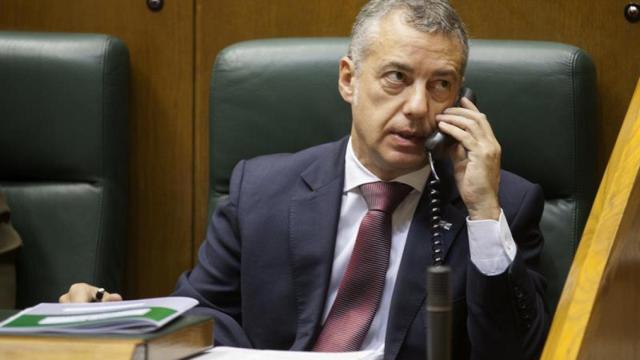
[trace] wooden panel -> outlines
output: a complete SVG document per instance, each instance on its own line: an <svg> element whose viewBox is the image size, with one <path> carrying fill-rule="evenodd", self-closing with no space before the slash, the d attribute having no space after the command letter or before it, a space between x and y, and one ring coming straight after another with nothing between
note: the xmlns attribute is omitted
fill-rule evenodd
<svg viewBox="0 0 640 360"><path fill-rule="evenodd" d="M640 36L640 23L630 24L624 19L624 6L630 1L622 0L559 0L487 0L479 1L451 0L468 27L472 38L521 39L555 41L573 44L586 50L592 57L597 69L599 94L598 157L598 168L603 171L615 141L634 87L635 81L640 75L640 51L635 50Z"/></svg>
<svg viewBox="0 0 640 360"><path fill-rule="evenodd" d="M635 359L640 357L640 349L638 325L640 321L640 284L637 280L637 275L640 271L640 246L638 240L640 229L640 97L640 82L638 82L634 96L607 167L556 312L542 359Z"/></svg>
<svg viewBox="0 0 640 360"><path fill-rule="evenodd" d="M191 226L193 185L193 25L194 13L193 0L167 1L162 11L155 13L148 10L145 1L117 0L104 1L96 0L40 0L36 1L4 0L0 2L0 29L77 32L95 32L112 34L122 39L130 49L131 64L130 131L129 231L125 296L132 297L166 295L173 288L178 274L192 265L192 230Z"/></svg>
<svg viewBox="0 0 640 360"><path fill-rule="evenodd" d="M249 0L219 1L197 0L196 25L195 130L195 167L194 250L196 251L204 236L207 222L207 213L209 166L209 112L208 101L211 70L215 57L220 50L235 42L258 38L316 36L347 36L357 13L366 1L362 0L306 0L302 1L282 0Z"/></svg>

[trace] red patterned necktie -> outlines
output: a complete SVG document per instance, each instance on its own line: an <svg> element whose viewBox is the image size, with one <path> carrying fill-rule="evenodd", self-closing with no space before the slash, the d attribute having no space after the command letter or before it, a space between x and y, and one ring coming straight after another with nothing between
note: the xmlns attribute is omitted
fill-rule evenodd
<svg viewBox="0 0 640 360"><path fill-rule="evenodd" d="M361 185L360 189L369 209L362 221L359 228L354 248L348 266L339 286L336 298L319 336L312 351L335 352L355 351L359 350L366 335L376 312L382 296L389 259L391 244L391 223L393 211L412 189L409 185L396 182L378 182Z"/></svg>

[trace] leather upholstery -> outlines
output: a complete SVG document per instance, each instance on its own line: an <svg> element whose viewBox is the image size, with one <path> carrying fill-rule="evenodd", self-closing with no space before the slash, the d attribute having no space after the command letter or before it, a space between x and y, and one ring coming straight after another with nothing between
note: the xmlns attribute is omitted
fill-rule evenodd
<svg viewBox="0 0 640 360"><path fill-rule="evenodd" d="M587 217L596 188L595 149L596 88L594 67L588 55L577 47L547 42L474 40L470 46L470 56L465 83L478 94L478 107L486 113L503 148L502 167L541 185L545 193L546 203L541 227L546 238L542 269L548 281L547 302L553 311L560 293ZM227 191L231 168L240 160L267 153L292 152L312 145L335 140L349 133L350 125L350 108L340 97L337 89L338 59L346 53L348 38L300 38L250 41L233 45L222 51L214 66L211 96L211 189L210 210Z"/></svg>
<svg viewBox="0 0 640 360"><path fill-rule="evenodd" d="M22 240L11 224L11 213L4 195L0 188L0 290L0 308L5 309L11 309L15 308L16 292L15 259L16 255L22 244Z"/></svg>
<svg viewBox="0 0 640 360"><path fill-rule="evenodd" d="M43 301L55 301L74 282L90 282L114 291L120 291L126 231L126 208L128 109L128 50L121 41L106 35L0 32L0 184L12 209L12 221L24 241L17 262L17 305L22 308Z"/></svg>

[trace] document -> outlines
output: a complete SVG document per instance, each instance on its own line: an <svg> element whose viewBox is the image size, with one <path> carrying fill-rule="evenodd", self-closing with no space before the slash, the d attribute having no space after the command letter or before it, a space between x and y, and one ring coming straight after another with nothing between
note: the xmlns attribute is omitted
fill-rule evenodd
<svg viewBox="0 0 640 360"><path fill-rule="evenodd" d="M56 303L42 303L22 311L6 320L0 324L0 333L33 333L38 332L80 334L140 334L150 332L160 328L178 316L197 305L197 300L186 297L162 297L127 301L113 302L64 304Z"/></svg>
<svg viewBox="0 0 640 360"><path fill-rule="evenodd" d="M201 355L194 358L194 360L235 360L239 359L248 360L382 360L384 355L380 352L366 351L335 353L306 352L294 351L259 350L229 347L223 347L219 346L212 349Z"/></svg>

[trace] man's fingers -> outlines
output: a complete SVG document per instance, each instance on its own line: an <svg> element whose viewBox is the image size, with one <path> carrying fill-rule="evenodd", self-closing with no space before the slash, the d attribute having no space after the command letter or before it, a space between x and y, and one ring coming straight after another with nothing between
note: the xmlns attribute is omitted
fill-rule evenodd
<svg viewBox="0 0 640 360"><path fill-rule="evenodd" d="M88 284L84 283L76 283L71 286L68 293L64 295L68 295L68 302L74 303L81 302L88 302L92 301L97 288Z"/></svg>
<svg viewBox="0 0 640 360"><path fill-rule="evenodd" d="M474 152L478 154L485 154L491 158L500 151L499 145L487 120L484 114L471 111L470 109L456 108L450 108L443 113L436 116L439 128L453 137L462 144L467 151Z"/></svg>
<svg viewBox="0 0 640 360"><path fill-rule="evenodd" d="M438 123L439 130L440 130L444 133L449 135L462 145L465 149L469 150L474 148L477 142L470 133L461 128L451 124L447 122L442 121Z"/></svg>
<svg viewBox="0 0 640 360"><path fill-rule="evenodd" d="M479 110L474 103L467 98L466 97L462 97L460 100L460 105L464 108L470 109L477 112Z"/></svg>
<svg viewBox="0 0 640 360"><path fill-rule="evenodd" d="M465 148L460 144L455 144L457 145L451 147L449 150L449 154L454 165L455 166L466 163L467 159L467 152Z"/></svg>
<svg viewBox="0 0 640 360"><path fill-rule="evenodd" d="M441 114L437 115L438 122L444 122L455 126L461 129L475 133L479 127L479 125L476 121L464 116L459 115L450 113L445 114Z"/></svg>
<svg viewBox="0 0 640 360"><path fill-rule="evenodd" d="M59 297L59 302L64 303L83 303L97 301L96 296L99 288L85 283L77 283L72 285L67 293ZM102 297L101 301L105 302L122 301L122 297L120 294L114 293L113 294L105 291Z"/></svg>
<svg viewBox="0 0 640 360"><path fill-rule="evenodd" d="M481 112L477 109L474 104L465 99L468 103L470 107L454 107L445 109L441 115L454 115L466 118L476 122L479 127L488 133L493 133L491 126L485 114Z"/></svg>
<svg viewBox="0 0 640 360"><path fill-rule="evenodd" d="M110 302L121 301L123 300L120 294L114 293L110 294L110 293L105 292L105 294L102 301L105 302Z"/></svg>

